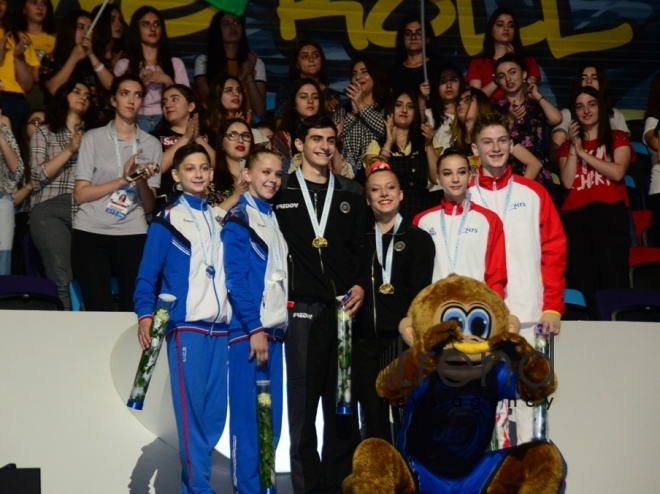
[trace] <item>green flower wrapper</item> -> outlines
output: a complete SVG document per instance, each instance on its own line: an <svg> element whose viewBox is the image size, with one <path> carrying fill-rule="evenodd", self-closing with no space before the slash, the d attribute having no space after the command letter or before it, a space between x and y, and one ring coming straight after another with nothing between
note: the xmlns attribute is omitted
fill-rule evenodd
<svg viewBox="0 0 660 494"><path fill-rule="evenodd" d="M533 411L533 427L532 438L535 440L548 440L548 423L547 410L544 402L535 405ZM540 324L536 327L535 342L535 350L545 355L549 360L549 345L547 337L542 334L542 325Z"/></svg>
<svg viewBox="0 0 660 494"><path fill-rule="evenodd" d="M351 340L352 318L349 311L344 309L345 297L337 297L336 302L338 358L337 379L336 404L336 413L340 415L352 415L351 384L352 341Z"/></svg>
<svg viewBox="0 0 660 494"><path fill-rule="evenodd" d="M151 342L151 346L143 352L139 363L130 397L127 403L127 407L138 410L142 410L146 394L148 390L156 363L162 344L166 327L170 318L170 311L174 305L177 299L174 295L166 294L159 295L150 330Z"/></svg>
<svg viewBox="0 0 660 494"><path fill-rule="evenodd" d="M259 454L259 468L261 487L261 494L275 494L276 477L275 474L275 457L274 438L272 420L272 398L269 380L256 380L257 400L257 422Z"/></svg>

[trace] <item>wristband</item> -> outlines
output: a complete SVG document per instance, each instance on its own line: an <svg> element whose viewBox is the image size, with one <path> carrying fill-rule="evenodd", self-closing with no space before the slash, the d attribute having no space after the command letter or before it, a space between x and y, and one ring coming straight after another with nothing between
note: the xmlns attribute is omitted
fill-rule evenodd
<svg viewBox="0 0 660 494"><path fill-rule="evenodd" d="M540 103L541 100L546 99L545 96L541 96L537 101L537 103Z"/></svg>
<svg viewBox="0 0 660 494"><path fill-rule="evenodd" d="M95 67L94 66L94 71L97 73L101 72L105 67L103 64L104 63L98 63L100 64Z"/></svg>

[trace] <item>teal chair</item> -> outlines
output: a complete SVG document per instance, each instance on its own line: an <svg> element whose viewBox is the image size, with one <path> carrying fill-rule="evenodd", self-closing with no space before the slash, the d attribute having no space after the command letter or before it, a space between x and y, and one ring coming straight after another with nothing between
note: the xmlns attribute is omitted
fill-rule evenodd
<svg viewBox="0 0 660 494"><path fill-rule="evenodd" d="M81 290L78 283L74 278L69 284L69 291L71 302L71 311L81 311L83 304L83 299ZM113 296L118 295L118 284L117 279L113 277L111 280L111 288Z"/></svg>

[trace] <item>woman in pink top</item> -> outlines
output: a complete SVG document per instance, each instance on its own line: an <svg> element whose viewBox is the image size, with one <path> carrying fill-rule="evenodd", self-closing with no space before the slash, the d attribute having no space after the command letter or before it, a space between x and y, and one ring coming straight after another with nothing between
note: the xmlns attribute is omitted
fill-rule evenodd
<svg viewBox="0 0 660 494"><path fill-rule="evenodd" d="M189 80L182 59L169 56L168 41L164 19L158 10L150 6L143 6L135 11L131 19L129 31L129 41L127 49L127 57L118 61L114 69L115 75L119 76L127 72L137 75L141 78L147 89L137 121L138 126L145 132L153 131L162 118L161 100L164 89L175 83L189 86Z"/></svg>
<svg viewBox="0 0 660 494"><path fill-rule="evenodd" d="M514 13L505 8L497 8L489 19L483 42L483 50L476 58L472 59L468 67L466 78L468 85L482 90L490 99L492 103L504 96L504 91L498 87L494 80L495 66L495 61L507 53L512 52L524 58L528 75L527 82L537 84L541 82L541 74L535 58L525 55L520 35L519 25Z"/></svg>

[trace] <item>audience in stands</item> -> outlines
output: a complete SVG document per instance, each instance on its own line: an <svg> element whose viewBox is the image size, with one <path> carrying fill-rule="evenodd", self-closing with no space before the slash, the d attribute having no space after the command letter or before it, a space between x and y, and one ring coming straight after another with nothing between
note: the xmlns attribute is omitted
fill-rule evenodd
<svg viewBox="0 0 660 494"><path fill-rule="evenodd" d="M95 52L92 39L86 34L92 22L92 18L88 12L81 10L72 10L67 13L60 23L56 44L53 52L47 55L42 59L39 71L40 82L45 92L45 101L48 106L60 87L69 80L76 80L82 82L89 90L90 101L89 122L91 127L105 125L112 117L112 109L110 105L107 92L110 88L114 77L111 70L102 61L106 51Z"/></svg>
<svg viewBox="0 0 660 494"><path fill-rule="evenodd" d="M68 285L72 279L71 254L71 233L74 214L76 210L72 195L79 150L85 129L84 120L90 106L90 90L85 84L71 80L61 85L49 103L46 113L47 124L39 125L32 133L30 140L30 163L32 182L32 194L30 200L30 230L32 238L43 262L46 276L57 284L58 294L66 310L71 306Z"/></svg>
<svg viewBox="0 0 660 494"><path fill-rule="evenodd" d="M193 141L203 146L211 159L211 163L215 163L215 154L216 134L206 131L205 118L201 116L192 90L187 85L175 84L168 87L163 93L161 106L164 117L155 130L150 133L160 141L163 153L161 167L161 176L160 194L166 196L166 202L170 202L180 194L180 187L175 187L176 184L170 172L175 154L178 149Z"/></svg>
<svg viewBox="0 0 660 494"><path fill-rule="evenodd" d="M24 172L24 165L18 145L11 130L9 119L1 115L0 120L0 275L9 275L11 271L12 249L15 225L14 216L14 204L12 195Z"/></svg>
<svg viewBox="0 0 660 494"><path fill-rule="evenodd" d="M561 207L561 214L567 238L567 262L566 277L568 286L580 290L590 306L595 306L595 293L600 289L628 287L630 282L628 260L630 246L628 200L624 179L628 167L634 154L627 133L611 129L609 108L602 94L595 87L582 87L574 96L570 109L573 118L569 127L569 138L562 145L559 151L559 162L561 182L569 191Z"/></svg>
<svg viewBox="0 0 660 494"><path fill-rule="evenodd" d="M263 62L249 46L244 17L238 17L219 10L212 18L208 31L208 44L207 53L198 56L195 61L194 77L201 99L206 105L211 86L220 75L225 74L237 77L246 95L248 109L258 116L262 116L266 109L266 70Z"/></svg>
<svg viewBox="0 0 660 494"><path fill-rule="evenodd" d="M215 172L209 191L209 205L218 206L226 211L228 211L237 204L242 194L247 191L248 185L241 171L250 153L253 137L250 127L246 121L240 118L229 118L220 127L217 139Z"/></svg>
<svg viewBox="0 0 660 494"><path fill-rule="evenodd" d="M437 169L436 164L439 155L438 150L440 146L434 138L434 129L430 124L421 124L421 117L415 96L404 89L392 95L385 110L385 138L371 141L364 155L363 162L366 170L373 162L384 162L389 164L392 170L398 177L403 193L400 210L403 217L410 221L419 213L432 206L432 197L429 192L429 179L433 183L437 183Z"/></svg>
<svg viewBox="0 0 660 494"><path fill-rule="evenodd" d="M508 117L510 124L510 130L514 145L512 152L513 171L530 179L540 181L554 197L554 187L545 152L548 144L544 131L548 125L558 125L562 118L558 109L553 105L539 92L537 84L527 82L527 73L524 59L513 53L507 53L495 62L495 79L498 86L504 91L504 96L492 103L493 110Z"/></svg>
<svg viewBox="0 0 660 494"><path fill-rule="evenodd" d="M119 76L125 73L129 73L141 79L146 88L146 92L138 115L137 124L145 132L150 132L154 130L162 118L161 102L163 90L167 87L175 83L189 86L188 75L182 60L175 57L170 57L165 23L161 13L155 8L148 6L143 6L136 10L132 16L130 24L127 57L119 60L114 67L114 75Z"/></svg>
<svg viewBox="0 0 660 494"><path fill-rule="evenodd" d="M527 82L537 84L541 83L541 74L535 58L525 54L521 40L519 24L513 12L505 8L497 8L490 17L488 23L484 37L482 51L480 55L471 60L467 71L466 80L469 85L483 91L494 102L504 96L504 91L497 84L495 77L495 62L507 53L514 53L523 58L525 62L528 77Z"/></svg>
<svg viewBox="0 0 660 494"><path fill-rule="evenodd" d="M333 115L333 120L338 128L338 136L343 145L342 154L355 170L359 170L362 166L362 159L370 142L374 140L379 140L385 137L384 108L389 96L390 89L385 73L378 62L369 56L360 56L352 62L350 83L345 91L349 101L348 106L338 108Z"/></svg>
<svg viewBox="0 0 660 494"><path fill-rule="evenodd" d="M132 312L135 283L146 238L147 225L146 217L154 208L155 192L160 185L160 173L158 167L162 161L162 149L159 141L138 127L137 118L145 93L145 86L139 77L129 73L115 78L111 90L111 103L115 110L115 118L105 126L87 131L82 141L75 170L74 199L80 206L73 220L71 256L74 277L79 283L86 311L112 311L114 306L111 285L112 276L116 277L118 286L119 310Z"/></svg>
<svg viewBox="0 0 660 494"><path fill-rule="evenodd" d="M340 102L340 94L329 87L325 54L319 43L310 39L303 39L297 41L292 49L288 78L288 83L282 86L277 92L275 102L275 119L278 124L285 118L288 110L287 105L296 82L301 79L311 79L315 81L319 88L324 101L323 110L330 114L336 109Z"/></svg>

